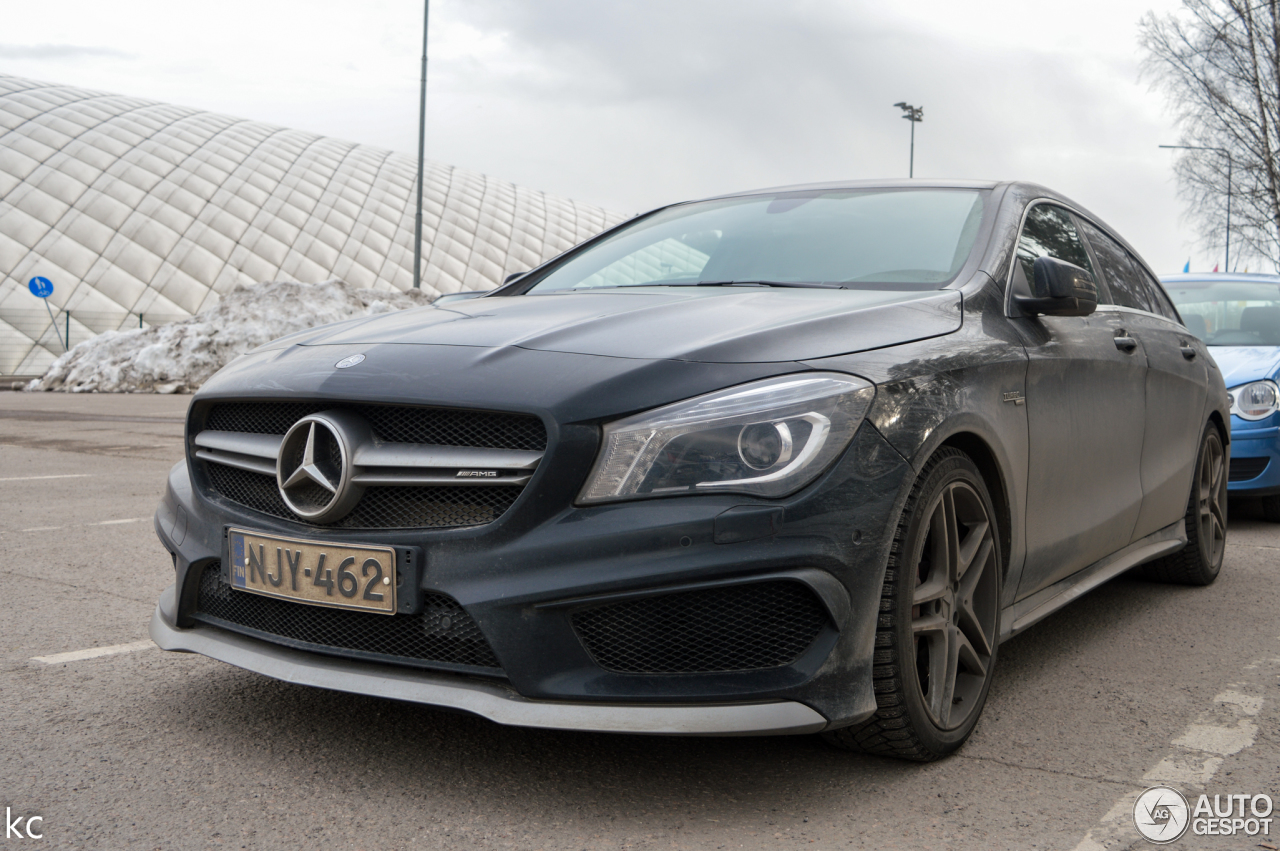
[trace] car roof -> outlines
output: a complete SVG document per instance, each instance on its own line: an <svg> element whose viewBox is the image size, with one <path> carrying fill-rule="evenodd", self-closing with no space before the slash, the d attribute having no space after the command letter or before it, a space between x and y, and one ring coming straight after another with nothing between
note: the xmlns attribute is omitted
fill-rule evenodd
<svg viewBox="0 0 1280 851"><path fill-rule="evenodd" d="M1180 273L1161 276L1161 281L1167 285L1188 282L1202 282L1271 283L1280 284L1280 275L1264 273Z"/></svg>
<svg viewBox="0 0 1280 851"><path fill-rule="evenodd" d="M680 204L777 193L853 189L961 189L984 190L1012 190L1015 195L1027 199L1048 199L1076 210L1116 235L1114 231L1103 220L1081 205L1061 193L1036 183L1027 181L909 178L830 181L825 182L768 187L729 193L681 202L667 206L676 206ZM1122 237L1120 239L1131 252L1138 254Z"/></svg>
<svg viewBox="0 0 1280 851"><path fill-rule="evenodd" d="M1001 185L1006 181L980 180L912 179L900 179L849 180L835 181L767 187L723 194L695 200L708 200L787 192L852 189L907 188L925 189L930 188L991 189Z"/></svg>

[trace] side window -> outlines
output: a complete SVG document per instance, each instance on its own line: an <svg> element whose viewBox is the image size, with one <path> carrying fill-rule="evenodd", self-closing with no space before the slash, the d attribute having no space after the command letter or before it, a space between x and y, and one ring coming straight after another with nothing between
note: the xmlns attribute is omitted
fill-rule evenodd
<svg viewBox="0 0 1280 851"><path fill-rule="evenodd" d="M1130 255L1129 260L1145 286L1148 298L1153 307L1153 312L1172 320L1181 323L1179 316L1171 301L1159 282L1148 273L1145 268Z"/></svg>
<svg viewBox="0 0 1280 851"><path fill-rule="evenodd" d="M1049 256L1080 266L1096 276L1087 251L1076 229L1073 216L1061 208L1046 204L1038 204L1028 211L1017 247L1017 262L1014 272L1014 286L1017 293L1030 295L1033 278L1033 264L1038 257Z"/></svg>
<svg viewBox="0 0 1280 851"><path fill-rule="evenodd" d="M1127 251L1114 240L1087 221L1082 221L1082 227L1092 246L1110 295L1111 304L1152 312L1159 312L1149 301L1148 287L1136 271L1136 267L1131 262Z"/></svg>

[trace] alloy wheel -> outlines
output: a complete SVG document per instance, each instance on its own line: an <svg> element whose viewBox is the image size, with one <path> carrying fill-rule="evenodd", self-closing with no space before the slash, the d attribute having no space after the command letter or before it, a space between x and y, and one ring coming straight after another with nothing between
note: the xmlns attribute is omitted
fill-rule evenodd
<svg viewBox="0 0 1280 851"><path fill-rule="evenodd" d="M995 528L978 493L965 481L954 481L945 486L928 512L928 531L917 563L911 613L911 632L914 644L916 677L925 708L932 722L942 730L959 728L979 709L984 686L990 672L997 638L999 571L993 537Z"/></svg>
<svg viewBox="0 0 1280 851"><path fill-rule="evenodd" d="M1197 477L1197 490L1199 536L1205 560L1209 565L1218 565L1223 557L1226 534L1226 514L1225 509L1227 497L1225 453L1220 440L1215 436L1205 441Z"/></svg>

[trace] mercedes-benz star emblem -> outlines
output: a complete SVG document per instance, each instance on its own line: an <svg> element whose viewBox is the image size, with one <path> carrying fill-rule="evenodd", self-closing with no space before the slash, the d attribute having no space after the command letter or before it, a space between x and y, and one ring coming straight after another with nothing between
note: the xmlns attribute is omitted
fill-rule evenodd
<svg viewBox="0 0 1280 851"><path fill-rule="evenodd" d="M335 482L331 482L329 478L316 464L315 450L317 423L313 420L309 425L301 464L281 486L286 490L296 485L309 480L320 485L331 493L336 493Z"/></svg>
<svg viewBox="0 0 1280 851"><path fill-rule="evenodd" d="M304 519L318 523L333 522L348 513L360 496L359 488L353 486L351 480L352 439L349 428L344 428L345 414L336 411L310 415L299 420L286 434L280 445L277 466L277 481L282 498L291 510Z"/></svg>
<svg viewBox="0 0 1280 851"><path fill-rule="evenodd" d="M345 369L357 365L365 360L365 354L355 354L342 359L335 364L335 368L340 369Z"/></svg>

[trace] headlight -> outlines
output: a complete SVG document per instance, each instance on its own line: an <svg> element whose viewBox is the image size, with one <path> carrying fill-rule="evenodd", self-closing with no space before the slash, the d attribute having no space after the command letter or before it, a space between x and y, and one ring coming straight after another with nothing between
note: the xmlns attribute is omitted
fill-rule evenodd
<svg viewBox="0 0 1280 851"><path fill-rule="evenodd" d="M847 446L874 397L874 385L857 377L832 373L805 373L755 382L682 401L605 425L602 449L578 502L589 503L693 493L734 492L777 498L796 491L816 478Z"/></svg>
<svg viewBox="0 0 1280 851"><path fill-rule="evenodd" d="M1263 380L1232 388L1229 392L1232 413L1248 421L1260 420L1280 409L1280 390L1273 381Z"/></svg>

